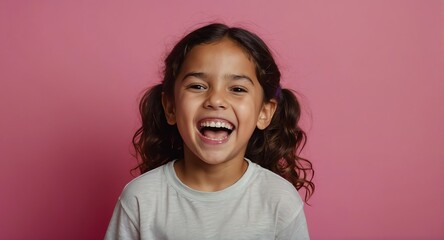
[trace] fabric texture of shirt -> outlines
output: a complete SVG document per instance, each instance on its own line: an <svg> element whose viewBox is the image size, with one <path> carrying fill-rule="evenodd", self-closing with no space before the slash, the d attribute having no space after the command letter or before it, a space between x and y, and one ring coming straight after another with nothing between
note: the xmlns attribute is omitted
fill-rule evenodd
<svg viewBox="0 0 444 240"><path fill-rule="evenodd" d="M174 161L152 170L136 178L127 184L118 200L105 237L106 240L117 239L167 239L171 240L212 239L216 240L223 239L309 239L307 226L303 208L303 202L293 185L278 175L246 159L248 167L243 176L232 186L217 192L203 192L194 190L188 187L179 180L173 167Z"/></svg>

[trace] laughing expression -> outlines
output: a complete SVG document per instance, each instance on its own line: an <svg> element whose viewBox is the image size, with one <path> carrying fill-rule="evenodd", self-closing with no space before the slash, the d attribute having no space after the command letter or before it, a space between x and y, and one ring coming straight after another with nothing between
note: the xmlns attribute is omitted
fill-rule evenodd
<svg viewBox="0 0 444 240"><path fill-rule="evenodd" d="M274 99L270 102L263 102L263 90L257 78L255 64L248 55L239 45L226 37L214 43L197 45L188 53L175 81L174 94L174 99L163 96L162 101L167 119L169 124L176 124L184 143L184 155L185 161L200 161L209 165L221 164L233 161L243 161L248 142L256 127L262 129L268 126L276 106Z"/></svg>

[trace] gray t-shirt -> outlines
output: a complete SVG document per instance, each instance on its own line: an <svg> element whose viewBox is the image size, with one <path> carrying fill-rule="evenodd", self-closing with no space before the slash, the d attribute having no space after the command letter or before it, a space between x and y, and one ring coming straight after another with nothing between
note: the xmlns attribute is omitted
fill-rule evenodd
<svg viewBox="0 0 444 240"><path fill-rule="evenodd" d="M221 239L231 240L236 239L309 239L306 221L303 209L303 203L296 189L286 180L274 173L246 159L249 164L247 171L235 184L223 190L215 192L203 192L194 190L188 187L180 181L175 172L173 166L174 162L170 162L158 168L152 170L132 180L124 189L117 203L106 234L105 239L168 239L172 240Z"/></svg>

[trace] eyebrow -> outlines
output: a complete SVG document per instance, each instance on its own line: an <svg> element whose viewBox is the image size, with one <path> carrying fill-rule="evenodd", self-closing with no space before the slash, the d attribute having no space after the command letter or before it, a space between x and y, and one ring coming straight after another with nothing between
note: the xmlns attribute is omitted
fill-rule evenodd
<svg viewBox="0 0 444 240"><path fill-rule="evenodd" d="M200 72L190 72L186 74L185 74L183 78L182 79L183 82L186 78L191 77L195 77L200 79L204 79L208 76L204 73Z"/></svg>
<svg viewBox="0 0 444 240"><path fill-rule="evenodd" d="M253 81L249 76L241 74L240 75L238 74L229 74L224 77L231 80L239 80L244 79L249 81L253 86L255 85Z"/></svg>
<svg viewBox="0 0 444 240"><path fill-rule="evenodd" d="M250 82L253 86L255 85L253 81L249 76L242 74L227 74L223 77L226 79L231 80L240 80L244 79ZM186 74L185 74L182 80L183 82L186 78L191 77L195 77L199 79L205 79L208 77L207 74L206 74L202 72L190 72Z"/></svg>

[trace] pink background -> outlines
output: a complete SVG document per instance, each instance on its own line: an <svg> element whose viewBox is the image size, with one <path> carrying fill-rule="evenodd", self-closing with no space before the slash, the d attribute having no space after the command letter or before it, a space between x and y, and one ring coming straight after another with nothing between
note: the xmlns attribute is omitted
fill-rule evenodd
<svg viewBox="0 0 444 240"><path fill-rule="evenodd" d="M26 1L2 0L0 8L0 239L99 239L103 236L119 193L131 177L130 170L137 163L131 156L130 140L138 124L137 104L143 90L160 79L161 61L169 48L186 32L206 22L217 20L246 27L260 34L274 51L283 73L283 84L303 93L304 122L310 139L304 155L313 161L316 171L316 192L305 212L313 239L444 239L444 81L443 0L372 0L226 1L49 1Z"/></svg>

